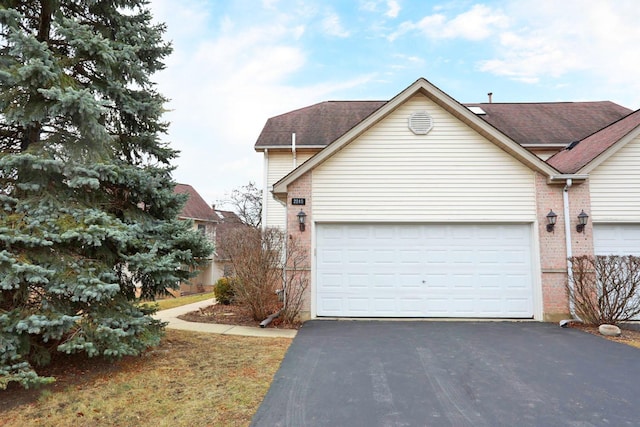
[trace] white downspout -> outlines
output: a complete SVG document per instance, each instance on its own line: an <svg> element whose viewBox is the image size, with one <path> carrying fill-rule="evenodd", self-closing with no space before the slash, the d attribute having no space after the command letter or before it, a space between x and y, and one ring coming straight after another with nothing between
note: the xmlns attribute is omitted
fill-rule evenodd
<svg viewBox="0 0 640 427"><path fill-rule="evenodd" d="M572 293L573 293L573 280L572 263L570 259L572 255L571 228L570 219L569 190L572 185L572 179L567 179L566 184L563 190L563 200L565 233L566 249L568 283ZM569 299L570 313L573 319L579 319L576 315L574 302L570 297ZM570 321L563 321L560 322L560 326L565 326Z"/></svg>
<svg viewBox="0 0 640 427"><path fill-rule="evenodd" d="M267 227L267 212L269 193L268 174L269 162L269 158L268 149L265 148L264 152L263 175L263 182L264 184L262 202L262 217L261 221L263 230Z"/></svg>
<svg viewBox="0 0 640 427"><path fill-rule="evenodd" d="M297 164L296 147L296 134L294 133L292 133L292 149L293 169L297 168Z"/></svg>

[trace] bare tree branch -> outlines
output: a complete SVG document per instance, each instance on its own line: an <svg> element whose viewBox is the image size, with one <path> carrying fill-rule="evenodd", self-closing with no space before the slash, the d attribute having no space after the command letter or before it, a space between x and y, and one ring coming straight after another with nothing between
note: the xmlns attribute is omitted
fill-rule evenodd
<svg viewBox="0 0 640 427"><path fill-rule="evenodd" d="M255 228L260 228L262 224L262 191L258 188L254 182L249 182L247 185L234 189L226 200L219 201L220 203L231 206L233 211L237 214L241 221L245 224Z"/></svg>

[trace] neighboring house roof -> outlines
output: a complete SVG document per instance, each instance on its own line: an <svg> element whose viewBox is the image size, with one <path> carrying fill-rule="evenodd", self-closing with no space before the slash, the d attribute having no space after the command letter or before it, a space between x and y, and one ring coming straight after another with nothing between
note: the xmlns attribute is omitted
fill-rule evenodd
<svg viewBox="0 0 640 427"><path fill-rule="evenodd" d="M631 113L631 110L609 101L598 102L562 102L540 103L494 103L464 104L468 107L479 107L486 113L478 116L523 146L550 145L567 145L575 141L580 140Z"/></svg>
<svg viewBox="0 0 640 427"><path fill-rule="evenodd" d="M188 194L188 199L179 216L179 217L204 221L217 221L217 217L213 209L209 206L195 189L191 185L183 184L177 184L174 189L174 193L179 194Z"/></svg>
<svg viewBox="0 0 640 427"><path fill-rule="evenodd" d="M296 133L296 147L324 147L337 139L387 102L388 101L326 101L290 112L268 119L255 145L256 150L267 148L290 147L292 143L292 133Z"/></svg>
<svg viewBox="0 0 640 427"><path fill-rule="evenodd" d="M557 176L557 170L498 130L444 92L422 77L391 100L383 105L314 156L274 184L272 192L280 198L287 193L287 186L294 181L323 162L384 118L414 95L421 94L427 97L488 140L532 169L539 171L550 177Z"/></svg>
<svg viewBox="0 0 640 427"><path fill-rule="evenodd" d="M216 216L216 219L222 222L227 223L240 223L241 221L237 214L231 211L229 211L219 210L214 208L214 212Z"/></svg>
<svg viewBox="0 0 640 427"><path fill-rule="evenodd" d="M479 107L486 113L477 115L516 142L524 146L564 146L584 138L632 112L633 111L609 101L594 102L508 103L488 103L462 104L467 107ZM296 133L296 146L322 148L337 139L385 104L387 101L328 101L290 112L268 119L255 145L256 150L267 148L285 148L292 146L292 133Z"/></svg>
<svg viewBox="0 0 640 427"><path fill-rule="evenodd" d="M559 152L547 160L548 163L564 173L589 172L582 169L589 165L589 170L593 169L597 164L588 165L597 158L603 157L599 160L603 161L614 152L613 148L614 144L619 149L627 142L636 137L640 132L640 109L613 123L601 130L592 134Z"/></svg>

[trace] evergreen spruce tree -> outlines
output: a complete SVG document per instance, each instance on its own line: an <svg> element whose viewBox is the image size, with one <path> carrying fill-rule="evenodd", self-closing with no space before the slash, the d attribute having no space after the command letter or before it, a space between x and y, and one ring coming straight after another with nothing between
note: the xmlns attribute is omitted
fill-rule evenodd
<svg viewBox="0 0 640 427"><path fill-rule="evenodd" d="M159 141L159 137L168 127L161 119L164 99L156 90L149 76L163 68L163 60L170 52L170 46L161 39L166 27L153 23L146 0L0 0L0 389L15 381L26 387L54 380L38 376L35 368L48 362L52 354L84 352L90 356L117 357L136 354L159 342L164 325L150 317L152 310L135 306L135 286L141 287L142 296L150 298L190 278L189 267L201 264L212 248L188 223L175 219L186 199L173 193L172 164L178 153Z"/></svg>

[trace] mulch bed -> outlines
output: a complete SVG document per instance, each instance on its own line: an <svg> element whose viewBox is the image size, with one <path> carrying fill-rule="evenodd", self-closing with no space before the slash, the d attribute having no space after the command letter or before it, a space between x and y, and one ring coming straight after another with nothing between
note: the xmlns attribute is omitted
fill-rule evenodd
<svg viewBox="0 0 640 427"><path fill-rule="evenodd" d="M192 322L225 324L230 325L259 327L261 320L255 321L247 310L237 305L231 305L216 304L179 316L180 319ZM298 329L301 323L290 324L286 324L280 318L275 318L266 328L287 329Z"/></svg>
<svg viewBox="0 0 640 427"><path fill-rule="evenodd" d="M619 342L636 347L640 347L640 330L634 330L621 328L622 334L618 337L605 336L599 333L597 326L591 326L578 323L572 323L570 326L573 328L579 329L584 331L601 337L612 341Z"/></svg>

